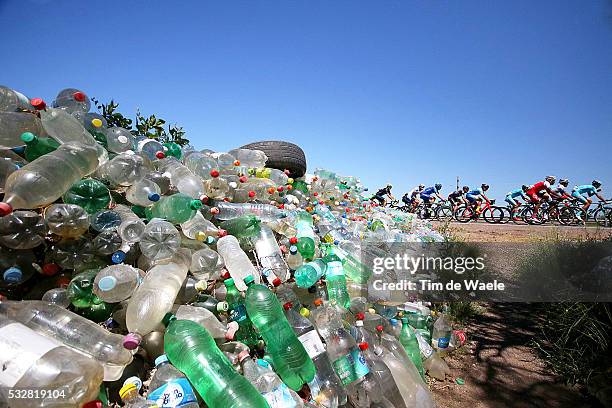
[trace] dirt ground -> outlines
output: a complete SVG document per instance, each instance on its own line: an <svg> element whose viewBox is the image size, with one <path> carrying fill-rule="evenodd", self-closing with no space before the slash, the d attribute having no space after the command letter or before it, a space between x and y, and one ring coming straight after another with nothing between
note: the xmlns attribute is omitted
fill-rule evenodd
<svg viewBox="0 0 612 408"><path fill-rule="evenodd" d="M445 358L451 370L451 374L444 382L433 380L431 387L436 403L442 408L497 408L501 407L524 408L532 407L573 408L600 407L597 402L581 393L579 389L565 385L549 369L530 345L537 331L538 317L533 315L532 310L528 304L514 303L496 303L486 305L485 311L466 324L465 329L467 336L466 344ZM449 228L448 232L461 239L473 242L527 242L556 237L575 239L595 238L602 239L612 236L612 230L578 227L495 225L475 223L464 225L459 223L436 227L443 229ZM458 384L457 379L462 379L464 384Z"/></svg>

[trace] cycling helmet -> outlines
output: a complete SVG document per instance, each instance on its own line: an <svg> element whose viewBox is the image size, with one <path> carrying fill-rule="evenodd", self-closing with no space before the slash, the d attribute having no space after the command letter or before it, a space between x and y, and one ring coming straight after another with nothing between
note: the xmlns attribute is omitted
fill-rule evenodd
<svg viewBox="0 0 612 408"><path fill-rule="evenodd" d="M423 190L425 187L425 185L423 184L419 184L418 188L419 190Z"/></svg>
<svg viewBox="0 0 612 408"><path fill-rule="evenodd" d="M550 184L554 184L556 180L556 177L551 175L548 176L544 179L550 183Z"/></svg>
<svg viewBox="0 0 612 408"><path fill-rule="evenodd" d="M482 185L481 183L481 188L486 191L487 190L489 189L489 185L485 183L483 183Z"/></svg>
<svg viewBox="0 0 612 408"><path fill-rule="evenodd" d="M441 190L442 188L442 184L439 183L435 184L436 191L437 190Z"/></svg>
<svg viewBox="0 0 612 408"><path fill-rule="evenodd" d="M468 192L470 189L470 187L468 186L463 186L462 189L463 191Z"/></svg>
<svg viewBox="0 0 612 408"><path fill-rule="evenodd" d="M526 185L522 185L522 190L525 191L529 190L530 186Z"/></svg>
<svg viewBox="0 0 612 408"><path fill-rule="evenodd" d="M387 183L386 187L390 189L393 187L391 183Z"/></svg>
<svg viewBox="0 0 612 408"><path fill-rule="evenodd" d="M593 180L591 184L596 188L598 188L602 185L601 181L600 181L596 179L594 180Z"/></svg>
<svg viewBox="0 0 612 408"><path fill-rule="evenodd" d="M563 186L567 187L569 183L569 180L567 179L560 179L559 184L563 185Z"/></svg>

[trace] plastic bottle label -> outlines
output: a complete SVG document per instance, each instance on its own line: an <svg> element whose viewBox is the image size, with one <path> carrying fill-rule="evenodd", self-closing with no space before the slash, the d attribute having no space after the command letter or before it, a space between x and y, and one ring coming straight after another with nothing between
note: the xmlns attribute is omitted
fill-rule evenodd
<svg viewBox="0 0 612 408"><path fill-rule="evenodd" d="M448 337L440 337L442 338L438 338L436 344L437 342L437 348L443 349L448 348L450 340L450 338Z"/></svg>
<svg viewBox="0 0 612 408"><path fill-rule="evenodd" d="M0 384L7 387L13 387L32 365L36 363L42 356L51 350L61 346L61 344L52 339L33 333L31 329L20 323L12 323L0 328L0 344L3 344L0 348Z"/></svg>
<svg viewBox="0 0 612 408"><path fill-rule="evenodd" d="M288 388L283 382L271 391L261 394L267 401L271 408L294 408L297 406L296 402L290 392Z"/></svg>
<svg viewBox="0 0 612 408"><path fill-rule="evenodd" d="M303 345L309 356L312 359L325 352L325 347L322 342L316 330L313 330L302 335L298 338Z"/></svg>
<svg viewBox="0 0 612 408"><path fill-rule="evenodd" d="M244 321L247 317L246 308L244 304L239 304L230 312L230 316L229 316L231 321L240 322Z"/></svg>
<svg viewBox="0 0 612 408"><path fill-rule="evenodd" d="M147 399L156 403L159 408L169 408L182 407L190 403L197 402L197 399L189 381L185 378L178 378L160 387L149 393Z"/></svg>
<svg viewBox="0 0 612 408"><path fill-rule="evenodd" d="M366 363L365 358L360 351L361 350L355 348L348 354L334 361L333 366L343 385L347 385L363 377L369 373L369 370Z"/></svg>

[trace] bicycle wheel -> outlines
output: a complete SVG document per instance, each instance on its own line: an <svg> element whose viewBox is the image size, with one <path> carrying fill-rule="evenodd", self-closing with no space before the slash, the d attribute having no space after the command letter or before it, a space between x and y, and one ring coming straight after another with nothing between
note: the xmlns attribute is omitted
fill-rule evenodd
<svg viewBox="0 0 612 408"><path fill-rule="evenodd" d="M582 211L579 207L572 206L568 206L560 209L559 214L559 222L563 225L569 226L570 225L575 225L580 222L577 215L577 211Z"/></svg>
<svg viewBox="0 0 612 408"><path fill-rule="evenodd" d="M496 206L492 206L484 211L482 215L483 215L484 220L489 223L501 223L504 218L504 208L502 207Z"/></svg>
<svg viewBox="0 0 612 408"><path fill-rule="evenodd" d="M455 214L455 217L459 223L467 223L471 221L475 218L475 214L471 206L465 206L458 208Z"/></svg>
<svg viewBox="0 0 612 408"><path fill-rule="evenodd" d="M541 218L538 218L538 214L535 213L535 211L534 207L526 207L524 211L522 213L522 218L525 223L531 225L541 225L543 222Z"/></svg>
<svg viewBox="0 0 612 408"><path fill-rule="evenodd" d="M612 215L612 210L607 209L603 207L600 207L594 212L593 217L597 225L604 227L610 227L612 218L611 213Z"/></svg>
<svg viewBox="0 0 612 408"><path fill-rule="evenodd" d="M453 218L453 211L452 206L448 205L441 205L436 209L435 214L435 218L441 221L447 221Z"/></svg>

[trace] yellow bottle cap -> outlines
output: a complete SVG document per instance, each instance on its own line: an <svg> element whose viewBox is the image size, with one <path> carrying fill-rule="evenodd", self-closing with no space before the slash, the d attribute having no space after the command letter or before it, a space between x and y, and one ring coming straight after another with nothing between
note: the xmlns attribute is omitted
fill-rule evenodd
<svg viewBox="0 0 612 408"><path fill-rule="evenodd" d="M198 231L195 235L195 239L199 241L203 241L206 240L206 234L204 232L200 231Z"/></svg>
<svg viewBox="0 0 612 408"><path fill-rule="evenodd" d="M98 118L93 118L91 122L94 127L98 128L102 126L103 124L103 122Z"/></svg>
<svg viewBox="0 0 612 408"><path fill-rule="evenodd" d="M138 390L137 389L136 385L132 383L128 383L124 385L123 385L119 391L119 395L122 400L131 392L134 391Z"/></svg>
<svg viewBox="0 0 612 408"><path fill-rule="evenodd" d="M301 308L300 310L300 314L304 317L308 318L310 315L310 310L306 308Z"/></svg>

